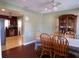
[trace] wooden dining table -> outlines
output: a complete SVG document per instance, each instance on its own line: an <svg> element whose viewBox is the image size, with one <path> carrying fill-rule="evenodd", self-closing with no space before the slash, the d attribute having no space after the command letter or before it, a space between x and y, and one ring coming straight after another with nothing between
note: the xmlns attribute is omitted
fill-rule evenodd
<svg viewBox="0 0 79 59"><path fill-rule="evenodd" d="M71 46L79 48L79 39L67 38L68 42L69 42L69 46Z"/></svg>
<svg viewBox="0 0 79 59"><path fill-rule="evenodd" d="M69 43L69 52L79 58L79 39L67 38L67 39Z"/></svg>

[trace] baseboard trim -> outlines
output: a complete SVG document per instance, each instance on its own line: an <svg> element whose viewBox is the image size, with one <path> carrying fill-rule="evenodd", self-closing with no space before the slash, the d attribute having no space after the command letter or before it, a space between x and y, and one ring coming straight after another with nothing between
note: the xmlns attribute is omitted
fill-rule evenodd
<svg viewBox="0 0 79 59"><path fill-rule="evenodd" d="M34 40L27 43L22 44L24 45L27 45L35 42L38 40Z"/></svg>

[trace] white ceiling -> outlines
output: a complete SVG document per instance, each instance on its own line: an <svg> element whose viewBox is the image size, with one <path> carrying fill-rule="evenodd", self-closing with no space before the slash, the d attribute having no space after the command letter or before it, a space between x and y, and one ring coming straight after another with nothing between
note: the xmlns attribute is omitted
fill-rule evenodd
<svg viewBox="0 0 79 59"><path fill-rule="evenodd" d="M55 11L53 9L51 6L53 5L49 3L50 4L44 4L51 1L52 0L0 0L1 1L15 5L25 8L27 8L33 11L39 12L42 13L54 12L58 11L67 10L77 8L79 8L79 3L78 5L79 0L56 0L54 1L58 2L62 3L58 6L56 7L59 8ZM45 8L48 8L46 11Z"/></svg>
<svg viewBox="0 0 79 59"><path fill-rule="evenodd" d="M2 11L3 8L0 8L0 15L4 15L11 16L22 16L22 14L18 11L15 10L5 9L5 11Z"/></svg>

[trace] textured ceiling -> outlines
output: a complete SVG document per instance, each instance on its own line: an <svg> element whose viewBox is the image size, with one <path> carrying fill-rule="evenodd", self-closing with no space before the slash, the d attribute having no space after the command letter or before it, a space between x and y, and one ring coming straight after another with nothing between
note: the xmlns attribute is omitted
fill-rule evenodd
<svg viewBox="0 0 79 59"><path fill-rule="evenodd" d="M1 1L7 3L8 3L19 6L20 7L26 8L31 10L34 11L42 13L54 12L59 11L72 9L77 8L79 8L79 3L78 5L79 0L55 0L55 2L60 2L61 4L57 6L57 10L53 10L52 4L47 2L53 1L51 0L0 0ZM45 9L46 8L48 9Z"/></svg>

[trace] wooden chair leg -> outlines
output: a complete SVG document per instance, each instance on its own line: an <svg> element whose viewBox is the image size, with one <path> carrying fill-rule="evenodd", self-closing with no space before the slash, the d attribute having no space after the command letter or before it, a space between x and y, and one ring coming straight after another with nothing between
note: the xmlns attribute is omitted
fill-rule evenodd
<svg viewBox="0 0 79 59"><path fill-rule="evenodd" d="M52 52L50 50L50 56L52 59Z"/></svg>
<svg viewBox="0 0 79 59"><path fill-rule="evenodd" d="M44 50L42 50L40 57L41 58L44 52Z"/></svg>
<svg viewBox="0 0 79 59"><path fill-rule="evenodd" d="M53 57L55 58L56 54L54 53Z"/></svg>

